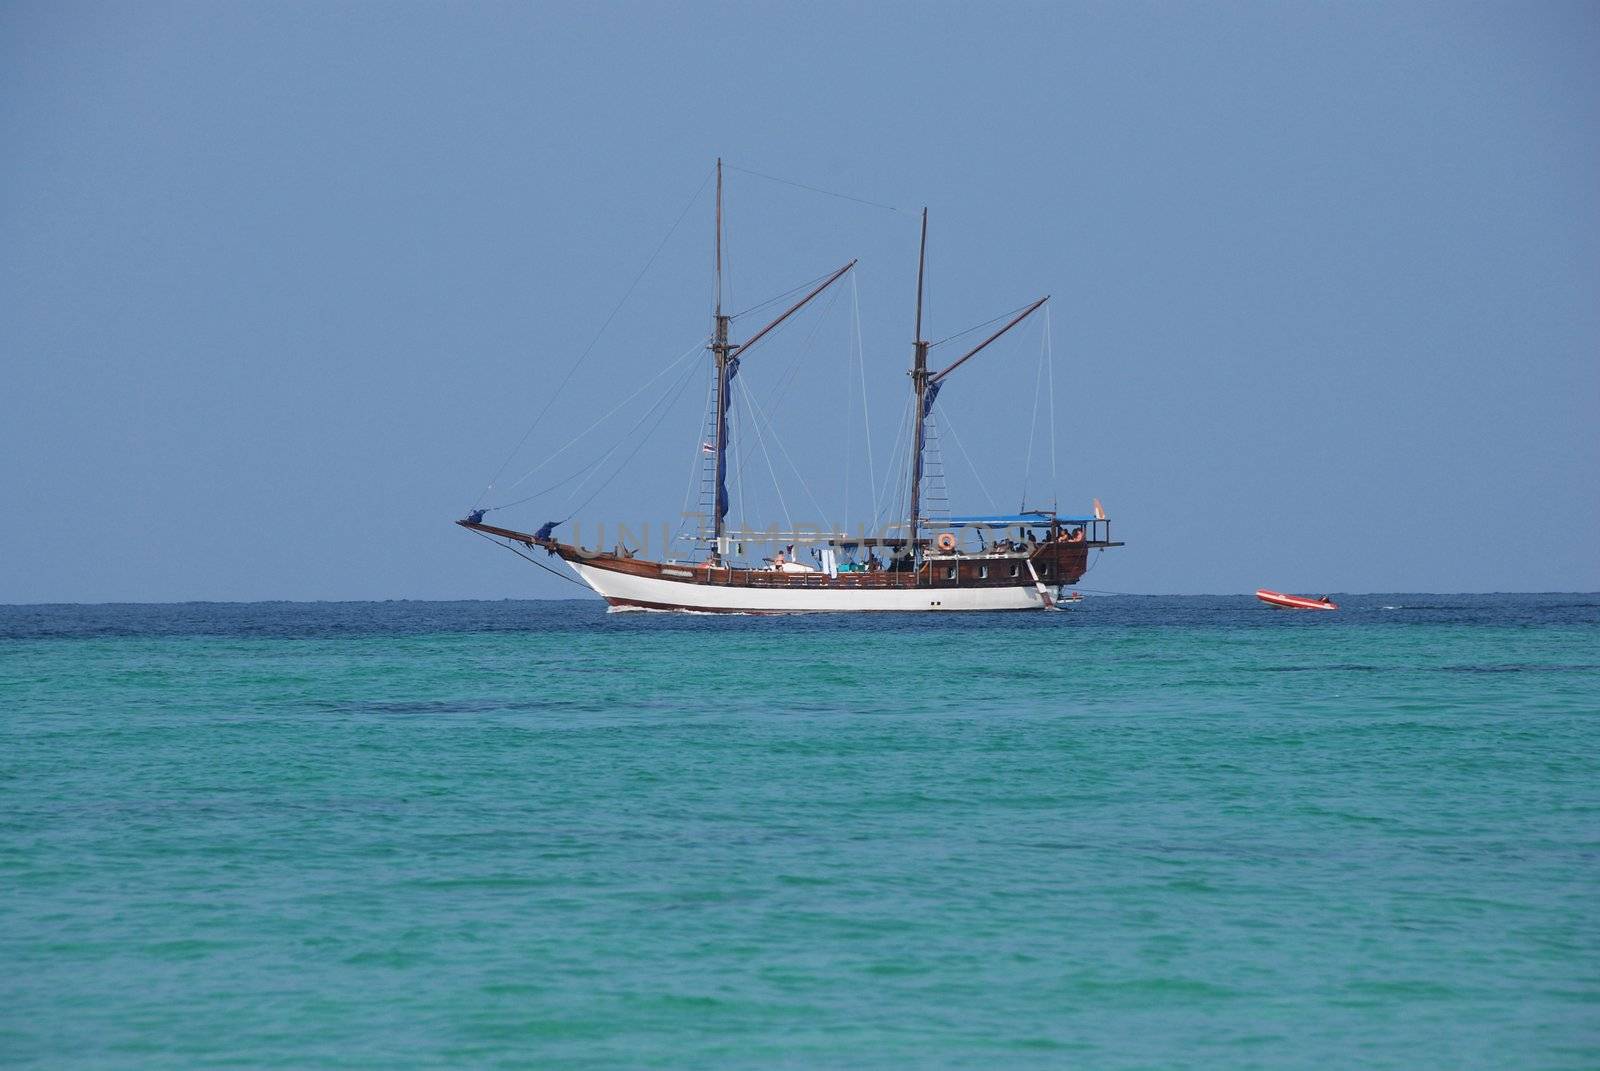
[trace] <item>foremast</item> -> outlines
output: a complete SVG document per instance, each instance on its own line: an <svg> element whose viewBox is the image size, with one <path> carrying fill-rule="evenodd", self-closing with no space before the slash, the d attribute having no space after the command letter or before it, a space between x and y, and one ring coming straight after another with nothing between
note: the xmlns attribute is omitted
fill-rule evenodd
<svg viewBox="0 0 1600 1071"><path fill-rule="evenodd" d="M743 342L735 344L729 341L729 329L733 317L724 313L722 301L723 293L723 164L719 156L716 167L714 330L711 345L716 373L714 462L715 496L713 515L711 561L721 564L726 556L726 516L729 506L727 483L728 416L732 398L731 388L743 354L765 336L806 305L854 267L858 260L853 259L829 275L781 314Z"/></svg>
<svg viewBox="0 0 1600 1071"><path fill-rule="evenodd" d="M711 558L720 561L724 555L724 539L725 519L729 506L726 483L726 452L728 441L728 413L732 376L737 372L737 361L730 355L729 334L730 317L723 313L722 244L723 178L722 158L716 160L715 232L715 303L713 340L711 346L715 364L716 386L715 453L715 493Z"/></svg>

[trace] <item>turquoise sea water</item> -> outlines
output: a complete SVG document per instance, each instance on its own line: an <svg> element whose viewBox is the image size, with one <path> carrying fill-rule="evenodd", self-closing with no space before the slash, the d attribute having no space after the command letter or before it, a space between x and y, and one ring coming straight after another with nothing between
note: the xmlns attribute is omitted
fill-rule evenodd
<svg viewBox="0 0 1600 1071"><path fill-rule="evenodd" d="M1237 598L1094 598L1062 614L772 618L605 615L596 602L0 607L0 1065L57 1068L813 1068L1592 1068L1600 1066L1600 596L1345 596L1340 614L1285 615Z"/></svg>

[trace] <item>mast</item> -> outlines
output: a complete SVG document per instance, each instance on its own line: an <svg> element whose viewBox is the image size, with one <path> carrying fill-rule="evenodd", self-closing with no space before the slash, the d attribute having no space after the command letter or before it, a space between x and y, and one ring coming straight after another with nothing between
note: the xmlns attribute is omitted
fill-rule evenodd
<svg viewBox="0 0 1600 1071"><path fill-rule="evenodd" d="M715 315L719 320L722 316L722 225L723 201L723 181L722 160L719 156L716 161L715 236Z"/></svg>
<svg viewBox="0 0 1600 1071"><path fill-rule="evenodd" d="M716 368L715 473L715 500L713 514L711 560L720 562L725 555L725 520L729 505L726 481L727 474L728 414L731 404L731 384L745 352L838 280L858 263L854 259L832 273L782 313L742 343L734 344L729 342L729 327L732 317L722 311L722 230L723 204L722 159L717 159L715 267L716 287L713 339L711 345Z"/></svg>
<svg viewBox="0 0 1600 1071"><path fill-rule="evenodd" d="M715 297L714 330L712 348L716 368L715 477L716 499L713 506L713 534L712 560L720 560L723 553L723 536L728 503L726 484L726 452L728 436L727 418L730 399L729 394L732 375L728 337L729 317L722 312L722 240L723 180L722 159L718 156L716 164L715 233Z"/></svg>
<svg viewBox="0 0 1600 1071"><path fill-rule="evenodd" d="M909 514L907 522L908 553L914 570L919 560L920 499L926 419L947 376L1020 323L1048 301L1047 295L1030 304L1001 327L942 370L930 374L927 365L929 343L922 338L922 329L927 223L927 208L922 213L921 243L919 253L914 360L911 373L914 395L913 433L911 439Z"/></svg>
<svg viewBox="0 0 1600 1071"><path fill-rule="evenodd" d="M915 404L911 442L912 455L910 465L909 512L907 527L907 552L914 570L917 564L920 502L920 489L923 467L924 428L926 415L933 403L938 387L934 386L931 395L927 365L928 342L922 338L922 328L927 227L927 207L922 210L914 338L914 359L911 374Z"/></svg>

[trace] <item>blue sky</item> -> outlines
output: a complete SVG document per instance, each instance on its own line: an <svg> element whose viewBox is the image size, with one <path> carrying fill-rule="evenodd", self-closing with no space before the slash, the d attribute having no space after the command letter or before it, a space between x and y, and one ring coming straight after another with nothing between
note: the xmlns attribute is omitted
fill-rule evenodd
<svg viewBox="0 0 1600 1071"><path fill-rule="evenodd" d="M574 592L449 524L468 509L686 205L689 211L502 480L508 484L694 345L706 330L710 284L707 175L713 159L908 210L931 207L929 337L942 338L1049 292L1061 504L1076 510L1101 497L1129 547L1100 559L1086 586L1130 592L1596 590L1600 443L1600 13L1587 4L511 5L13 2L0 9L0 452L0 601L526 597ZM858 321L880 483L906 386L916 234L915 217L729 172L733 306L752 304L860 256L855 281L749 358L742 376L827 511L842 510L847 457L853 504L869 500L849 346ZM1044 322L1030 322L953 378L940 401L984 481L950 460L957 509L1011 508L1019 494ZM604 521L676 517L699 433L702 380L692 379L633 464L610 481L589 514ZM605 451L642 406L572 450L587 462ZM541 500L502 515L530 527L553 515Z"/></svg>

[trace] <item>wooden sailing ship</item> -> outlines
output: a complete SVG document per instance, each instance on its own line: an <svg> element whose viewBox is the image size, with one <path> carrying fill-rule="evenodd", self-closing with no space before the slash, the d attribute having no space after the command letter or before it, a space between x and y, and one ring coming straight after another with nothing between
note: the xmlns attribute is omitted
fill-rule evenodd
<svg viewBox="0 0 1600 1071"><path fill-rule="evenodd" d="M714 363L713 439L704 446L713 459L713 504L700 555L687 561L642 559L620 546L605 552L556 539L554 521L531 533L484 523L485 509L475 509L457 524L518 550L540 549L558 558L615 609L749 613L1051 609L1062 600L1062 589L1076 583L1088 568L1088 552L1123 545L1111 539L1110 524L1097 500L1092 515L1069 516L1047 509L1004 515L925 517L922 512L926 423L947 377L1041 308L1049 298L1042 296L942 370L928 368L929 342L922 337L924 279L926 267L927 211L922 212L911 382L913 393L906 517L898 535L794 534L797 542L812 542L815 566L807 566L780 552L756 565L736 560L745 538L765 539L774 532L734 532L727 523L729 416L734 378L746 351L841 279L857 263L853 260L829 275L785 311L741 343L729 340L731 319L722 308L722 161L716 168L715 326L709 347Z"/></svg>

